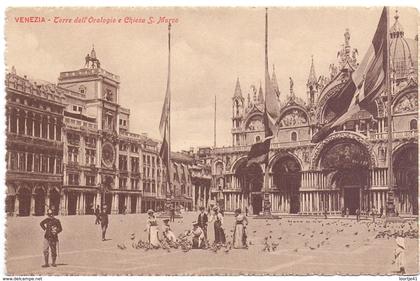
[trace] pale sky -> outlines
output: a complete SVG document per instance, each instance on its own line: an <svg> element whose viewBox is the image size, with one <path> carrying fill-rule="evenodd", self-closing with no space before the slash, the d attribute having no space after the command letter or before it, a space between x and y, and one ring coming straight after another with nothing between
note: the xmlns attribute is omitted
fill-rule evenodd
<svg viewBox="0 0 420 281"><path fill-rule="evenodd" d="M164 16L179 19L172 29L172 150L179 150L191 147L213 145L214 96L217 95L217 146L231 146L231 126L232 98L237 77L239 77L245 99L252 83L259 87L260 81L264 82L264 8L153 8L49 9L35 9L8 10L6 28L6 65L15 66L18 74L57 83L59 72L81 69L84 64L84 58L94 43L97 56L101 62L101 67L121 77L120 104L131 109L130 130L136 133L146 132L150 136L161 140L158 128L166 86L167 68L167 24L68 24L38 23L26 24L16 23L14 18L18 16L36 16L72 18L85 16L122 18L126 16L147 18ZM306 99L306 81L309 73L310 61L313 54L317 76L328 73L328 64L337 62L336 55L343 41L345 29L350 29L352 47L358 48L360 61L371 41L379 19L382 8L269 8L269 65L275 64L282 100L289 93L289 76L293 77L295 94ZM413 39L417 31L417 13L415 9L399 8L399 21L403 25L406 37ZM394 21L395 8L390 10L392 25Z"/></svg>

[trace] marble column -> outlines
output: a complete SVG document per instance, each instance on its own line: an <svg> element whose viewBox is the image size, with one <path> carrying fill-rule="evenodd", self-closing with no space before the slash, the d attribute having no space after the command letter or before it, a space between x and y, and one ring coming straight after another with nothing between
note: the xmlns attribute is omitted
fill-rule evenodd
<svg viewBox="0 0 420 281"><path fill-rule="evenodd" d="M19 212L19 200L18 196L19 198L18 194L16 194L14 200L15 201L14 208L14 216L16 216L20 215Z"/></svg>
<svg viewBox="0 0 420 281"><path fill-rule="evenodd" d="M28 215L33 216L35 212L35 194L31 194L30 210L30 214Z"/></svg>

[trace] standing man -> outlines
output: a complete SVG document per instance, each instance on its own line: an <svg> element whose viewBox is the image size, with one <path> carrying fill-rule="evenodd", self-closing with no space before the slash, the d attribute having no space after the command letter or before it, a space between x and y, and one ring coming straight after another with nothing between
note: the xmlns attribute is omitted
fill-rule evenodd
<svg viewBox="0 0 420 281"><path fill-rule="evenodd" d="M96 218L95 222L95 226L97 224L100 224L100 210L99 205L97 205L95 210L94 213Z"/></svg>
<svg viewBox="0 0 420 281"><path fill-rule="evenodd" d="M174 204L171 204L170 209L170 221L173 222L175 221L175 209Z"/></svg>
<svg viewBox="0 0 420 281"><path fill-rule="evenodd" d="M371 212L372 217L373 221L374 222L375 222L376 214L376 210L375 206L373 206Z"/></svg>
<svg viewBox="0 0 420 281"><path fill-rule="evenodd" d="M106 232L108 227L108 221L107 206L105 205L104 204L102 212L100 214L100 218L102 233L102 241L105 241Z"/></svg>
<svg viewBox="0 0 420 281"><path fill-rule="evenodd" d="M356 216L356 219L358 223L360 219L360 211L358 207L355 212Z"/></svg>
<svg viewBox="0 0 420 281"><path fill-rule="evenodd" d="M202 206L200 206L200 214L198 216L197 222L200 228L203 230L205 239L207 240L207 231L208 217L206 213L204 212L205 208Z"/></svg>
<svg viewBox="0 0 420 281"><path fill-rule="evenodd" d="M56 267L57 248L58 240L58 234L62 231L62 227L60 221L54 217L52 209L47 209L47 215L48 217L43 220L40 224L41 228L45 231L43 247L43 251L45 263L42 267L49 267L49 249L51 249L52 262L51 266Z"/></svg>

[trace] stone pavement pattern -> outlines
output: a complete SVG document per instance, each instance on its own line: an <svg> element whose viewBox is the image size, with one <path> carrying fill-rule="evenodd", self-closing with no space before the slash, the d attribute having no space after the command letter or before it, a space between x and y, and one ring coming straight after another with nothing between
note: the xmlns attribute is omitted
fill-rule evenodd
<svg viewBox="0 0 420 281"><path fill-rule="evenodd" d="M188 252L173 249L169 252L162 249L146 251L142 249L137 250L131 247L130 233L135 233L137 239L146 240L146 215L110 215L110 224L107 235L108 241L101 241L100 226L94 224L94 216L74 216L58 217L62 223L64 231L60 236L58 267L40 268L43 262L42 249L43 232L39 226L42 217L12 217L7 219L6 241L6 271L11 275L191 275L210 275L215 274L232 275L245 274L296 275L319 274L331 275L338 274L395 274L395 268L392 264L395 240L385 238L375 239L376 234L383 230L382 223L375 225L366 220L358 223L354 220L344 219L328 219L299 217L289 218L285 217L279 220L249 219L248 233L250 244L249 249L233 249L229 252L221 251L215 253L209 250L192 250ZM407 274L418 274L418 239L406 239ZM197 213L187 213L182 220L178 220L171 225L176 235L190 228L191 222L196 219ZM225 223L228 241L232 239L233 216L226 216ZM270 237L271 242L279 244L275 251L264 251L264 237ZM126 250L119 249L116 245L123 243L128 246ZM411 222L412 227L418 229L417 222ZM390 228L401 227L397 223Z"/></svg>

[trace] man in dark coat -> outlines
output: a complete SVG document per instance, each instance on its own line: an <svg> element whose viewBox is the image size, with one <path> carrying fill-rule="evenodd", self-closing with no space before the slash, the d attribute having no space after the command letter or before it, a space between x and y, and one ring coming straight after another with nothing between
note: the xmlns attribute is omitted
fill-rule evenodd
<svg viewBox="0 0 420 281"><path fill-rule="evenodd" d="M100 210L99 205L97 205L94 213L96 217L95 224L96 226L96 224L100 224Z"/></svg>
<svg viewBox="0 0 420 281"><path fill-rule="evenodd" d="M207 233L208 217L206 213L204 212L205 208L202 206L198 209L200 209L200 214L198 216L197 222L200 228L203 230L205 239L207 240Z"/></svg>
<svg viewBox="0 0 420 281"><path fill-rule="evenodd" d="M102 241L104 241L106 240L105 235L106 237L106 233L108 226L108 218L107 207L108 206L104 205L101 213L100 214L100 218L102 233Z"/></svg>
<svg viewBox="0 0 420 281"><path fill-rule="evenodd" d="M41 228L45 231L44 238L43 247L43 251L45 263L41 267L49 267L49 248L51 251L52 262L51 266L56 267L57 248L58 240L58 234L62 231L62 227L60 221L54 217L53 211L51 209L47 209L47 215L48 217L43 220L40 224Z"/></svg>
<svg viewBox="0 0 420 281"><path fill-rule="evenodd" d="M170 221L173 222L175 221L175 207L172 203L169 210L170 212Z"/></svg>

